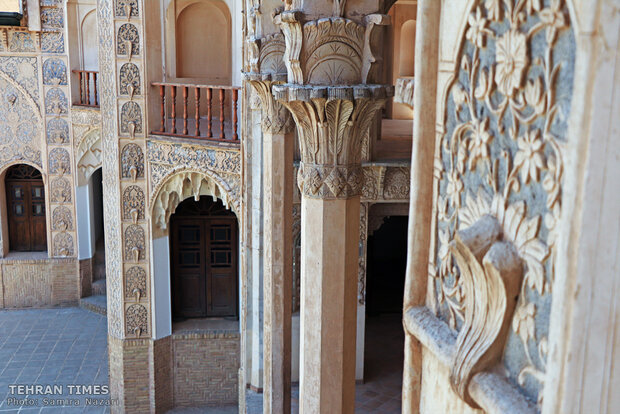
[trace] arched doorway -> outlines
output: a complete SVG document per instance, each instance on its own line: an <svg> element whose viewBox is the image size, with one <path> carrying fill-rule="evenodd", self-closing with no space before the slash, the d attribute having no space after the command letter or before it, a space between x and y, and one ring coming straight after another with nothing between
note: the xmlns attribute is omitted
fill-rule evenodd
<svg viewBox="0 0 620 414"><path fill-rule="evenodd" d="M41 173L36 169L26 164L19 164L9 168L6 174L5 179L9 236L9 247L11 251L47 251L47 246L45 196L45 189Z"/></svg>
<svg viewBox="0 0 620 414"><path fill-rule="evenodd" d="M172 310L173 322L191 318L238 318L238 312L238 226L235 214L226 208L220 200L215 201L209 196L201 196L197 202L192 197L179 204L170 220L171 278Z"/></svg>

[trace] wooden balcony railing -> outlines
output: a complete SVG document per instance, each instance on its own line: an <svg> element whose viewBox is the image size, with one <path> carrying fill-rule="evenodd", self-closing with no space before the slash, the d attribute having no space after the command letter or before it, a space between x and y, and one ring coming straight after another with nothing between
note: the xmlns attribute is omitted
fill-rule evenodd
<svg viewBox="0 0 620 414"><path fill-rule="evenodd" d="M72 70L73 73L78 75L79 85L79 105L91 107L99 107L98 96L98 71L76 70Z"/></svg>
<svg viewBox="0 0 620 414"><path fill-rule="evenodd" d="M219 141L238 141L238 125L239 121L238 112L239 87L156 82L151 85L159 87L160 103L160 127L158 131L154 131L153 134L179 137L196 138L202 138Z"/></svg>

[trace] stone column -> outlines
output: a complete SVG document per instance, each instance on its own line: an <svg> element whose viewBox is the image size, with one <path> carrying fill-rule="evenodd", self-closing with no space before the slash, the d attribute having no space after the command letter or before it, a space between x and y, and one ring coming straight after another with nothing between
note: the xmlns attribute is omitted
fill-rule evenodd
<svg viewBox="0 0 620 414"><path fill-rule="evenodd" d="M376 113L384 104L391 89L382 86L368 85L337 87L313 87L293 85L275 85L274 95L289 108L296 123L302 156L298 177L298 181L302 195L301 324L300 413L353 413L355 404L355 369L360 209L360 195L363 183L361 163L362 138L369 129Z"/></svg>
<svg viewBox="0 0 620 414"><path fill-rule="evenodd" d="M292 309L292 266L293 176L293 157L294 145L293 124L288 110L274 99L271 90L274 82L270 80L251 80L251 84L261 100L262 106L263 152L263 207L264 321L264 377L263 386L264 390L263 409L264 414L277 413L289 414L291 410L291 331Z"/></svg>

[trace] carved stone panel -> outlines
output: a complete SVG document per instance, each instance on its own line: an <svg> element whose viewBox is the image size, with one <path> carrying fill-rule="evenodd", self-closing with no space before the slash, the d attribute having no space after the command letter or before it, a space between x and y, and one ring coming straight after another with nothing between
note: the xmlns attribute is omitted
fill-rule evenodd
<svg viewBox="0 0 620 414"><path fill-rule="evenodd" d="M128 269L126 273L125 282L125 297L128 299L134 299L138 302L142 299L140 298L145 298L147 293L147 288L146 271L141 267L137 266L133 266Z"/></svg>
<svg viewBox="0 0 620 414"><path fill-rule="evenodd" d="M74 244L72 235L69 233L63 232L55 234L53 241L53 256L58 257L69 257L74 255Z"/></svg>
<svg viewBox="0 0 620 414"><path fill-rule="evenodd" d="M73 223L72 214L69 208L62 206L58 206L53 210L52 217L52 230L57 231L73 231Z"/></svg>
<svg viewBox="0 0 620 414"><path fill-rule="evenodd" d="M142 119L142 110L139 104L135 102L130 101L123 104L121 111L121 132L125 134L129 134L133 138L136 134L140 134L143 132Z"/></svg>
<svg viewBox="0 0 620 414"><path fill-rule="evenodd" d="M455 331L470 330L473 318L480 314L480 301L472 302L472 298L482 294L492 280L491 270L482 259L491 249L473 254L478 261L473 261L462 245L455 254L459 234L489 216L496 220L501 230L497 242L512 244L522 265L523 277L516 292L506 295L508 299L518 298L514 315L510 315L510 328L497 339L505 342L503 364L510 379L531 399L540 403L546 374L548 322L553 287L558 224L562 209L562 186L567 132L575 64L575 39L570 27L569 12L564 0L531 2L478 1L471 9L463 35L463 44L445 104L445 133L441 138L435 160L436 193L434 238L437 242L432 250L429 269L434 293L431 304ZM464 369L452 374L453 388L467 400L463 385ZM475 344L479 353L490 339L481 338ZM473 339L463 339L463 355L470 354L466 347ZM487 329L487 325L473 323L473 330ZM464 366L474 361L454 361ZM497 318L499 314L489 316L484 318Z"/></svg>
<svg viewBox="0 0 620 414"><path fill-rule="evenodd" d="M65 94L60 88L54 88L47 91L45 99L45 103L46 113L52 115L56 115L67 114L68 110L68 102L67 98Z"/></svg>
<svg viewBox="0 0 620 414"><path fill-rule="evenodd" d="M131 63L126 63L121 66L120 73L119 78L120 76L120 95L128 95L131 97L141 94L141 85L140 72L138 68L135 64Z"/></svg>
<svg viewBox="0 0 620 414"><path fill-rule="evenodd" d="M115 13L117 17L139 17L139 11L138 0L116 0Z"/></svg>
<svg viewBox="0 0 620 414"><path fill-rule="evenodd" d="M144 154L141 148L135 144L126 144L123 148L121 156L122 178L129 178L135 181L136 179L144 177Z"/></svg>
<svg viewBox="0 0 620 414"><path fill-rule="evenodd" d="M384 189L383 193L386 200L395 199L403 200L409 198L410 186L410 168L391 168L386 171L385 178Z"/></svg>
<svg viewBox="0 0 620 414"><path fill-rule="evenodd" d="M43 81L45 85L67 85L67 70L66 65L64 61L58 58L51 58L44 61L43 66Z"/></svg>
<svg viewBox="0 0 620 414"><path fill-rule="evenodd" d="M139 186L133 185L126 188L123 193L123 220L131 220L134 224L139 220L144 220L145 216L145 196L143 190Z"/></svg>
<svg viewBox="0 0 620 414"><path fill-rule="evenodd" d="M69 203L72 201L72 197L71 184L65 177L59 177L52 180L51 185L51 201L55 203Z"/></svg>
<svg viewBox="0 0 620 414"><path fill-rule="evenodd" d="M136 262L141 261L145 259L146 250L145 231L141 226L132 224L126 228L124 235L124 242L125 246L124 251L126 260Z"/></svg>
<svg viewBox="0 0 620 414"><path fill-rule="evenodd" d="M69 143L69 126L66 120L62 118L53 118L48 121L47 126L47 140L48 144L53 145L65 144Z"/></svg>
<svg viewBox="0 0 620 414"><path fill-rule="evenodd" d="M62 148L56 148L49 152L49 174L70 174L71 170L71 166L70 157L68 151Z"/></svg>
<svg viewBox="0 0 620 414"><path fill-rule="evenodd" d="M65 52L64 41L64 36L62 32L43 32L41 36L41 51L44 53L54 53L61 54Z"/></svg>
<svg viewBox="0 0 620 414"><path fill-rule="evenodd" d="M126 316L126 334L134 336L139 337L143 335L148 335L148 311L143 305L139 304L135 304L128 307L125 312Z"/></svg>
<svg viewBox="0 0 620 414"><path fill-rule="evenodd" d="M135 25L128 23L121 25L118 31L117 40L117 54L131 58L132 56L136 56L140 54L140 41L139 34L138 30Z"/></svg>

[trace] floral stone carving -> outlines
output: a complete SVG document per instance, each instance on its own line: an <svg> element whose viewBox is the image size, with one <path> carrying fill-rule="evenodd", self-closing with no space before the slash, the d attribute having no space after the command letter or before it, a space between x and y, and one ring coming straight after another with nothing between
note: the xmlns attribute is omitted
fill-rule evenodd
<svg viewBox="0 0 620 414"><path fill-rule="evenodd" d="M73 238L71 234L64 232L55 235L53 241L53 255L56 257L69 257L74 255L74 247Z"/></svg>
<svg viewBox="0 0 620 414"><path fill-rule="evenodd" d="M48 121L47 126L47 140L48 144L65 144L69 143L69 126L66 120L62 118L53 118Z"/></svg>
<svg viewBox="0 0 620 414"><path fill-rule="evenodd" d="M144 260L146 255L145 246L145 230L139 225L132 224L126 228L124 236L125 249L124 250L126 259L134 262L138 262Z"/></svg>
<svg viewBox="0 0 620 414"><path fill-rule="evenodd" d="M62 148L56 148L49 152L49 173L52 174L60 174L58 175L68 174L71 172L70 157L68 151Z"/></svg>
<svg viewBox="0 0 620 414"><path fill-rule="evenodd" d="M572 92L572 80L575 64L574 56L564 54L575 49L575 41L568 18L569 14L563 0L535 1L480 1L475 3L467 22L460 61L446 103L446 134L442 137L436 158L435 238L439 243L431 252L430 274L434 281L436 308L453 329L463 330L477 308L467 296L480 294L479 289L486 289L484 283L467 286L465 274L472 271L461 252L455 268L451 249L460 231L472 226L487 214L494 217L501 228L501 240L513 246L522 262L523 276L517 305L507 337L503 363L509 376L529 398L541 402L546 365L549 303L552 295L557 236L557 224L561 214L563 163ZM463 382L474 360L453 374L454 383ZM489 273L478 256L479 268ZM487 344L492 336L478 342Z"/></svg>
<svg viewBox="0 0 620 414"><path fill-rule="evenodd" d="M53 210L52 219L52 230L57 231L62 231L73 230L73 223L72 214L68 207L62 206L58 206Z"/></svg>
<svg viewBox="0 0 620 414"><path fill-rule="evenodd" d="M133 266L127 270L125 281L125 297L129 299L130 298L135 298L135 302L139 302L141 298L145 297L147 292L146 279L146 271L141 267L137 266Z"/></svg>
<svg viewBox="0 0 620 414"><path fill-rule="evenodd" d="M123 193L123 220L131 220L135 224L139 220L144 220L145 216L145 196L143 191L140 187L133 185L126 188Z"/></svg>
<svg viewBox="0 0 620 414"><path fill-rule="evenodd" d="M143 305L139 304L135 304L128 307L125 312L126 316L126 335L133 335L137 337L148 334L148 313L146 309Z"/></svg>
<svg viewBox="0 0 620 414"><path fill-rule="evenodd" d="M140 54L140 39L138 30L135 25L128 23L121 25L118 31L117 40L117 55L127 56L131 60L132 57Z"/></svg>
<svg viewBox="0 0 620 414"><path fill-rule="evenodd" d="M127 63L122 65L120 71L120 95L129 95L131 99L135 95L141 95L141 88L140 73L138 68L135 64L131 63Z"/></svg>
<svg viewBox="0 0 620 414"><path fill-rule="evenodd" d="M133 139L136 133L140 134L143 132L142 119L142 111L140 106L138 103L130 101L123 104L121 111L121 132L128 135Z"/></svg>
<svg viewBox="0 0 620 414"><path fill-rule="evenodd" d="M135 144L128 144L123 147L121 156L122 178L131 178L134 182L139 178L144 178L144 154L141 148Z"/></svg>
<svg viewBox="0 0 620 414"><path fill-rule="evenodd" d="M61 59L55 58L51 58L46 60L43 64L43 81L45 85L67 85L67 71L65 63Z"/></svg>
<svg viewBox="0 0 620 414"><path fill-rule="evenodd" d="M59 177L52 180L51 185L51 201L57 203L70 203L72 199L72 195L71 186L69 182L65 177Z"/></svg>

